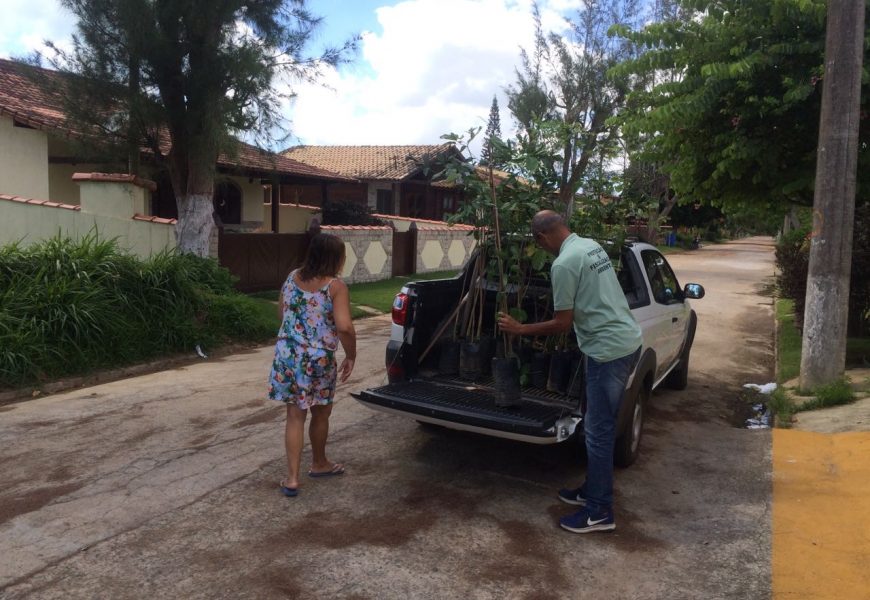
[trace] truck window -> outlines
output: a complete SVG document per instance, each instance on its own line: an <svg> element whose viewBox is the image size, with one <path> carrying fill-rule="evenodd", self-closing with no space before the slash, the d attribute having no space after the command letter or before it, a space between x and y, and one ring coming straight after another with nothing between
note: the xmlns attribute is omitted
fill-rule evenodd
<svg viewBox="0 0 870 600"><path fill-rule="evenodd" d="M671 304L677 302L681 302L683 298L676 278L673 272L663 257L658 252L651 250L644 250L641 254L645 269L655 301L660 304Z"/></svg>
<svg viewBox="0 0 870 600"><path fill-rule="evenodd" d="M627 250L622 253L621 259L615 267L617 279L629 305L630 309L638 308L649 304L649 299L646 287L643 281L640 269L633 253Z"/></svg>

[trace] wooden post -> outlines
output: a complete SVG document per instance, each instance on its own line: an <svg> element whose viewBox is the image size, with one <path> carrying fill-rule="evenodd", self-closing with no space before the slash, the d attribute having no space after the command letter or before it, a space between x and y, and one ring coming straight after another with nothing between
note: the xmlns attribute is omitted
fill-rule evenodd
<svg viewBox="0 0 870 600"><path fill-rule="evenodd" d="M802 346L800 387L809 390L840 378L844 374L856 183L857 154L864 33L865 3L854 0L828 0L823 91L818 144L813 216L813 229L811 242Z"/></svg>
<svg viewBox="0 0 870 600"><path fill-rule="evenodd" d="M418 228L416 222L412 222L410 225L408 230L410 237L409 247L411 256L410 261L410 274L414 274L417 273L416 267L418 252Z"/></svg>
<svg viewBox="0 0 870 600"><path fill-rule="evenodd" d="M280 186L280 182L274 179L271 181L271 206L270 204L272 233L279 233L279 222Z"/></svg>

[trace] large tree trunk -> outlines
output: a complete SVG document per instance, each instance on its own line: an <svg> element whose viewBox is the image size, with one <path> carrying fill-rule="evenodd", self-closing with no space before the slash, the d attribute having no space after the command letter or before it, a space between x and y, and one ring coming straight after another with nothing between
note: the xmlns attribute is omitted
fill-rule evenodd
<svg viewBox="0 0 870 600"><path fill-rule="evenodd" d="M845 364L848 307L856 184L856 177L865 9L864 3L853 0L829 0L825 55L825 71L817 155L812 234L807 285L800 374L800 384L803 389L813 389L820 385L830 383L843 376Z"/></svg>
<svg viewBox="0 0 870 600"><path fill-rule="evenodd" d="M213 158L218 153L208 149L207 144L205 150L182 152L187 148L180 141L170 153L170 171L175 192L178 211L178 219L175 232L178 252L188 253L203 257L209 256L209 240L214 224L214 215L213 199L215 171ZM189 158L196 153L196 158Z"/></svg>
<svg viewBox="0 0 870 600"><path fill-rule="evenodd" d="M677 199L676 195L672 196L666 192L664 206L660 210L657 208L651 209L648 215L647 233L647 237L646 241L651 244L657 244L659 236L659 226L667 217L676 203Z"/></svg>
<svg viewBox="0 0 870 600"><path fill-rule="evenodd" d="M178 220L175 231L178 250L183 253L188 253L203 257L209 257L209 240L214 225L213 210L213 192L190 194L177 198L178 208Z"/></svg>

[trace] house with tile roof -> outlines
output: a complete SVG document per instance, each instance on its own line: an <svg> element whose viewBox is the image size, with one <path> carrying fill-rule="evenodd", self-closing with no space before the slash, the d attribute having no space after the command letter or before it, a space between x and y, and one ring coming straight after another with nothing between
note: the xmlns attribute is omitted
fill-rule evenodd
<svg viewBox="0 0 870 600"><path fill-rule="evenodd" d="M432 174L439 172L446 158L460 154L451 142L437 145L375 145L341 146L302 145L289 148L283 152L284 156L314 167L324 169L357 179L360 183L354 186L345 186L341 194L335 193L332 198L358 202L381 214L440 221L456 210L461 194L454 186L445 186L432 181ZM281 195L305 197L304 190L288 185Z"/></svg>
<svg viewBox="0 0 870 600"><path fill-rule="evenodd" d="M100 151L100 136L97 132L77 130L65 113L63 95L65 74L0 58L0 195L38 200L73 206L81 204L80 180L74 181L73 173L126 173L126 157L108 156ZM218 176L215 183L215 210L223 225L228 229L277 231L294 220L282 210L291 200L280 205L279 192L282 186L300 185L312 189L320 205L326 199L329 185L359 185L355 178L259 149L240 141L233 150L217 157ZM167 172L152 150L143 148L140 177L155 182L155 186L146 186L145 216L172 219L176 216L176 203ZM165 156L171 147L168 135L161 133L158 140L159 152Z"/></svg>

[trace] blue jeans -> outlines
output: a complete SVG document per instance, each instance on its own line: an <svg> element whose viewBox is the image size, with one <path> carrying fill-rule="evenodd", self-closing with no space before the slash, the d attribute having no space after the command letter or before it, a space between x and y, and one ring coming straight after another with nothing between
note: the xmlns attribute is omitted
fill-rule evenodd
<svg viewBox="0 0 870 600"><path fill-rule="evenodd" d="M589 510L593 514L612 509L613 499L613 467L617 420L627 381L640 356L640 348L627 356L607 362L599 362L587 356L586 379L586 389L587 407L584 420L585 440L588 458L586 480L581 489Z"/></svg>

